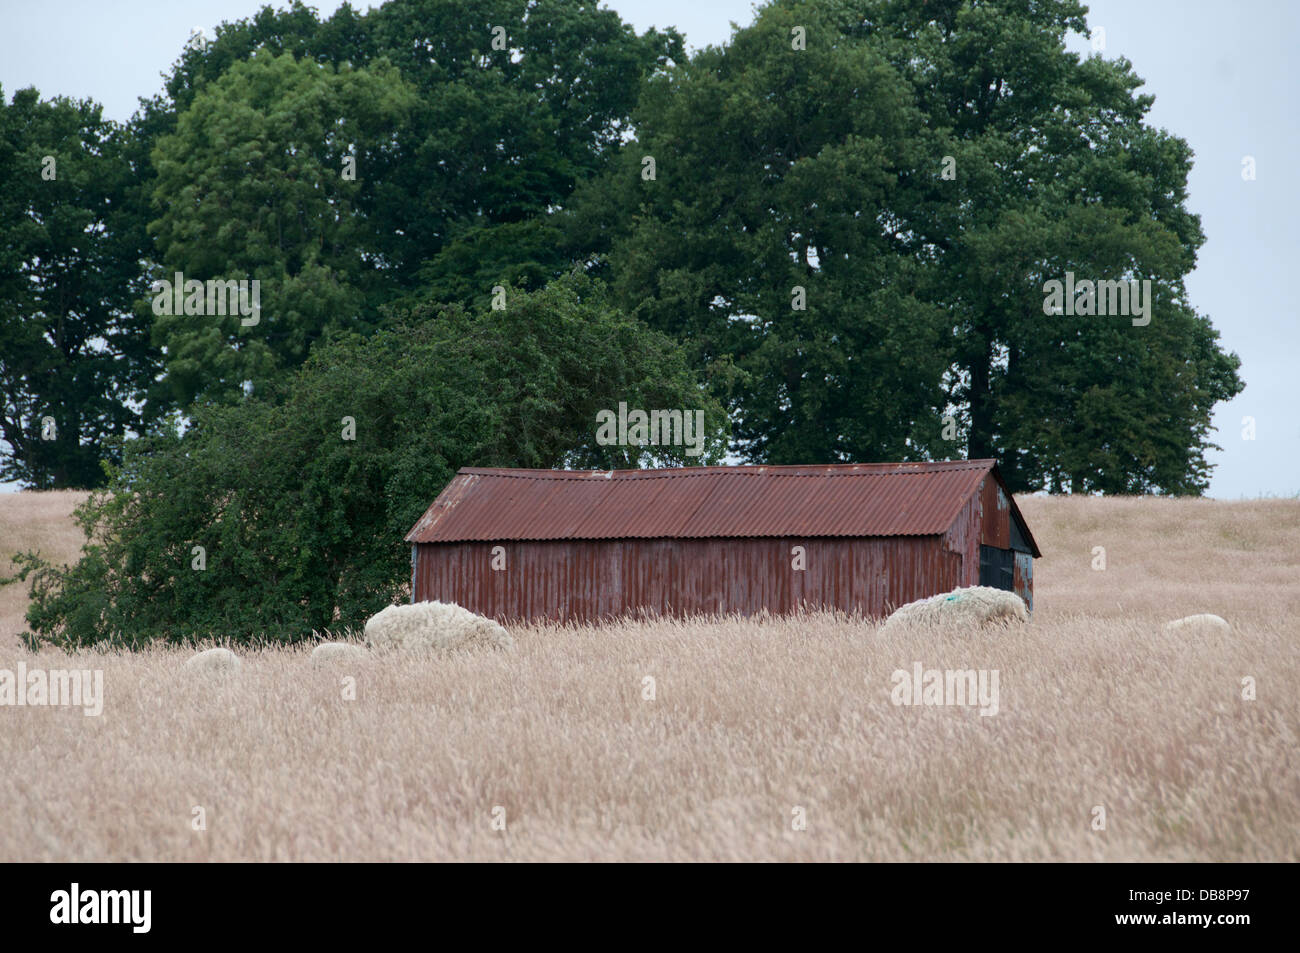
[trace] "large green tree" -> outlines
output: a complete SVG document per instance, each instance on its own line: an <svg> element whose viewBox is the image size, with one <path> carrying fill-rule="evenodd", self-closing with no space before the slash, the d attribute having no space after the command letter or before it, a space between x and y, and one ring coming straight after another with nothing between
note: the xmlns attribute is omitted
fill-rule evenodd
<svg viewBox="0 0 1300 953"><path fill-rule="evenodd" d="M1204 237L1185 205L1190 152L1183 141L1144 123L1151 102L1127 61L1078 56L1065 50L1066 32L1086 30L1083 7L1069 0L776 0L722 49L706 48L680 69L652 78L634 118L637 136L618 164L570 202L569 241L602 271L636 315L691 342L701 364L724 369L742 452L759 462L942 457L965 453L1000 458L1014 488L1195 493L1206 486L1209 421L1213 405L1240 391L1236 357L1222 352L1210 322L1187 304L1183 280ZM1150 279L1155 308L1150 325L1133 325L1128 316L1045 315L1044 284L1069 272L1088 280ZM795 285L805 289L807 311L792 309ZM655 178L645 177L645 157L654 158Z"/></svg>
<svg viewBox="0 0 1300 953"><path fill-rule="evenodd" d="M493 285L517 280L534 289L565 270L566 261L546 220L561 207L577 182L603 168L620 143L645 75L684 57L682 36L671 30L637 33L613 11L583 0L392 0L363 15L345 3L325 22L300 2L278 11L266 6L252 17L219 26L212 42L184 49L169 78L166 93L176 113L183 114L206 87L257 52L286 53L324 65L362 67L385 57L420 94L414 108L384 135L393 148L374 153L360 169L359 209L374 223L384 261L392 264L392 288L418 299L426 287L439 299L466 301L486 294Z"/></svg>
<svg viewBox="0 0 1300 953"><path fill-rule="evenodd" d="M312 343L332 328L365 329L366 319L386 298L392 269L380 254L375 228L357 204L362 183L351 169L378 163L378 154L392 148L388 132L413 107L415 91L382 59L365 69L335 68L290 55L262 53L235 64L217 80L205 86L179 117L175 131L162 137L155 148L154 202L160 216L151 225L160 265L158 279L259 281L259 316L166 314L155 316L154 339L166 348L168 374L179 399L235 393L246 380L263 387L285 369L302 364Z"/></svg>
<svg viewBox="0 0 1300 953"><path fill-rule="evenodd" d="M899 251L899 238L887 225L898 213L899 179L923 161L919 117L906 86L890 67L859 45L826 43L832 27L824 9L767 8L724 49L707 48L681 69L653 79L636 115L637 147L625 150L620 166L579 197L571 223L581 250L612 250L609 276L618 294L646 321L691 343L700 362L726 382L741 449L751 459L774 463L910 457L940 434L943 313L926 299L922 263ZM806 50L791 49L796 26L812 38Z"/></svg>
<svg viewBox="0 0 1300 953"><path fill-rule="evenodd" d="M909 220L917 245L934 248L937 300L956 318L950 398L962 413L969 456L998 456L1014 489L1192 493L1205 490L1210 472L1205 459L1213 405L1241 391L1237 356L1223 352L1209 320L1189 306L1183 281L1205 239L1198 218L1185 208L1192 153L1184 141L1144 121L1153 101L1128 61L1079 56L1064 49L1066 31L1087 32L1086 8L1073 0L1036 3L911 2L862 4L863 20L845 24L842 33L865 38L907 80L935 138L934 152L954 158L955 180L921 174L915 181L923 200ZM1126 316L1044 315L1044 283L1069 274L1091 281L1152 281L1151 322L1137 326Z"/></svg>
<svg viewBox="0 0 1300 953"><path fill-rule="evenodd" d="M329 627L358 626L373 612L398 598L409 577L409 551L402 538L459 467L466 465L537 467L716 461L726 444L725 412L702 392L679 347L618 311L596 283L575 273L533 293L508 291L505 309L471 313L458 306L423 306L406 315L402 325L364 340L347 332L316 348L305 364L284 380L281 393L260 394L234 405L206 404L195 407L189 429L163 428L131 444L109 490L90 499L79 514L89 539L76 566L56 568L27 553L16 558L33 584L29 621L36 638L67 646L209 638L297 640ZM597 414L623 402L635 407L703 410L709 441L705 455L691 458L685 446L649 447L605 446L597 441Z"/></svg>
<svg viewBox="0 0 1300 953"><path fill-rule="evenodd" d="M40 486L99 484L106 436L136 430L171 404L235 396L246 379L262 387L303 360L315 340L334 328L374 329L385 302L454 301L481 306L496 285L538 289L568 268L553 220L577 182L605 165L617 148L644 76L682 56L682 38L674 32L637 34L614 13L582 0L395 0L365 14L344 3L327 21L298 1L220 26L211 40L181 49L162 94L145 101L131 122L120 128L85 116L78 145L24 100L7 109L1 146L7 174L0 188L0 282L8 282L0 328L5 449L0 475ZM153 315L150 282L179 272L189 279L259 280L264 320L251 327L228 315ZM40 157L62 148L58 184L40 181ZM38 424L46 415L55 418L56 440L39 440ZM166 386L155 386L161 347L166 352ZM355 179L343 176L343 157L356 157Z"/></svg>
<svg viewBox="0 0 1300 953"><path fill-rule="evenodd" d="M7 105L0 90L0 275L0 439L0 480L17 480L35 488L96 487L106 480L101 464L111 438L142 429L166 404L154 382L159 369L158 352L149 345L149 316L134 314L131 304L146 289L139 263L148 252L139 130L104 120L97 104L60 98L43 101L34 88L19 90Z"/></svg>

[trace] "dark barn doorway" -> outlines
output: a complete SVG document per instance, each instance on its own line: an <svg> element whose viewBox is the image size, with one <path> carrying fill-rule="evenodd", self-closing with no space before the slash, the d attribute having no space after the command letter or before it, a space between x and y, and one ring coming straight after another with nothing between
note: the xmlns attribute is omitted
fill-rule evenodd
<svg viewBox="0 0 1300 953"><path fill-rule="evenodd" d="M1014 591L1014 551L984 545L980 545L979 585Z"/></svg>

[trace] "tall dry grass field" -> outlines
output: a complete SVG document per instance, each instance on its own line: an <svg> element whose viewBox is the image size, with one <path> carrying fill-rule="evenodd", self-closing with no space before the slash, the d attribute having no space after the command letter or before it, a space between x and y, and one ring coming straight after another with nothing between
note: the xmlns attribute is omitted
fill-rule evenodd
<svg viewBox="0 0 1300 953"><path fill-rule="evenodd" d="M0 650L0 665L103 668L105 705L101 718L54 708L0 708L0 860L1298 860L1300 851L1300 501L1226 503L1131 499L1024 499L1022 508L1046 556L1035 564L1037 609L1027 628L959 636L925 631L885 636L873 624L821 615L771 621L642 621L597 628L515 630L516 649L441 659L373 659L328 671L309 666L305 650L248 652L241 673L226 682L183 677L184 653L31 657L9 639ZM1000 710L987 718L971 707L895 706L893 671L926 668L997 670ZM1163 621L1203 610L1227 617L1235 630L1228 636L1164 635ZM7 500L3 526L30 526ZM44 531L66 540L61 513ZM1106 570L1092 569L1097 546L1105 548ZM1247 676L1256 682L1255 700L1242 698Z"/></svg>
<svg viewBox="0 0 1300 953"><path fill-rule="evenodd" d="M65 491L0 493L0 580L13 575L15 568L10 557L17 552L35 550L55 564L72 563L77 559L84 536L72 519L72 511L89 496L85 491ZM27 586L16 585L0 586L0 653L16 651L19 646L18 634L26 629L24 616L27 605Z"/></svg>

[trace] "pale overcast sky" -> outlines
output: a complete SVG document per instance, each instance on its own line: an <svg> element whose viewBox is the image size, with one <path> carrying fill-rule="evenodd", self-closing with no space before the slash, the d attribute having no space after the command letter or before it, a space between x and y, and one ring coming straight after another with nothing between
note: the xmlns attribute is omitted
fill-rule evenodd
<svg viewBox="0 0 1300 953"><path fill-rule="evenodd" d="M1241 0L1231 3L1196 0L1100 0L1090 4L1089 25L1105 29L1105 56L1129 58L1156 101L1149 120L1188 140L1196 156L1190 183L1190 209L1200 215L1208 239L1187 285L1193 305L1211 317L1227 348L1241 355L1246 391L1217 410L1216 465L1210 495L1221 498L1300 494L1300 425L1292 395L1300 370L1300 318L1284 277L1300 258L1300 198L1286 166L1300 154L1300 73L1292 47L1300 33L1300 4L1286 0ZM195 26L212 35L216 23L248 16L264 5L256 0L43 0L0 0L0 83L8 100L17 89L34 84L45 97L57 94L96 99L110 118L125 120L134 110L137 98L159 92L165 72ZM726 42L733 22L746 25L753 17L749 0L613 0L607 3L637 28L677 26L693 47ZM1242 181L1242 158L1249 155L1256 159L1257 180ZM1243 439L1243 417L1254 417L1256 439ZM328 14L340 4L327 0L315 6Z"/></svg>

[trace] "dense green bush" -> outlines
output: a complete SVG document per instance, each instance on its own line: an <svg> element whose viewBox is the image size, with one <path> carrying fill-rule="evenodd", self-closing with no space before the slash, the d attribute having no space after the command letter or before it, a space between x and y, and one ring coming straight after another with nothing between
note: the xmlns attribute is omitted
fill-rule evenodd
<svg viewBox="0 0 1300 953"><path fill-rule="evenodd" d="M457 306L419 309L405 316L405 326L369 338L339 337L319 347L278 393L259 394L233 406L196 406L185 430L175 425L128 444L108 490L92 497L77 514L89 540L77 565L57 568L28 553L18 557L23 577L32 579L29 643L138 645L157 639L180 643L205 638L295 641L327 627L353 626L398 597L409 578L409 550L402 538L459 467L467 465L541 467L562 465L613 466L657 462L642 452L595 444L596 412L623 402L647 408L705 408L710 441L704 457L686 458L679 448L658 448L657 463L716 461L724 446L725 412L702 393L675 344L608 305L598 284L575 274L534 293L511 292L504 310L472 315ZM355 420L355 439L344 439L345 417ZM203 547L206 568L199 569L195 547Z"/></svg>

